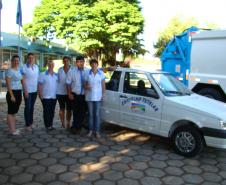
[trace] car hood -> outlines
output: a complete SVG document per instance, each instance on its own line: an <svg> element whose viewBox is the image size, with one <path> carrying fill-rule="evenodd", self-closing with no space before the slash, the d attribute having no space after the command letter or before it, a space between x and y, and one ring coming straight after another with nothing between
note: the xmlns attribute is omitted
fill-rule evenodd
<svg viewBox="0 0 226 185"><path fill-rule="evenodd" d="M182 106L179 108L189 109L187 110L195 112L197 113L201 113L201 112L206 114L206 116L208 115L215 118L221 119L225 121L226 121L226 103L225 103L215 100L193 93L193 94L186 96L167 97L168 100Z"/></svg>

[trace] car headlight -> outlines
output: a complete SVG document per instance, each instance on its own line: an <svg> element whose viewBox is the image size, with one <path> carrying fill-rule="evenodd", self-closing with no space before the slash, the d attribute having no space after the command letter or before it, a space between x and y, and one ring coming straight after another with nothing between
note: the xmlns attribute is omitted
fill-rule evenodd
<svg viewBox="0 0 226 185"><path fill-rule="evenodd" d="M220 120L220 127L225 130L226 130L226 121Z"/></svg>

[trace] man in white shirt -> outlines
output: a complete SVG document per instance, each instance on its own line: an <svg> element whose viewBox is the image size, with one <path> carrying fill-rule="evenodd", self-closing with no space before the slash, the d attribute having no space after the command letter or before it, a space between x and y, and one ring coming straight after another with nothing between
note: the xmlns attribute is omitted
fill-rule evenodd
<svg viewBox="0 0 226 185"><path fill-rule="evenodd" d="M38 66L34 63L34 54L32 53L28 53L27 57L27 61L26 64L23 65L22 72L24 81L23 86L23 92L25 104L24 113L25 122L27 131L32 131L33 118L34 106L37 96L37 88L38 84L39 70Z"/></svg>
<svg viewBox="0 0 226 185"><path fill-rule="evenodd" d="M47 130L48 131L54 130L53 124L53 120L55 111L56 101L56 93L58 77L56 73L55 74L53 70L54 66L54 62L52 61L48 61L48 70L40 74L40 75L38 83L38 93L40 98L42 102L43 107L43 111L44 123Z"/></svg>
<svg viewBox="0 0 226 185"><path fill-rule="evenodd" d="M66 114L67 128L70 128L71 113L72 111L71 102L67 94L66 81L66 77L68 73L71 69L70 62L70 58L66 56L64 56L63 59L63 66L59 68L58 73L57 93L57 99L60 107L59 114L60 119L62 124L62 127L65 128L65 108L66 110Z"/></svg>
<svg viewBox="0 0 226 185"><path fill-rule="evenodd" d="M84 84L85 76L84 61L84 57L82 56L77 56L76 59L76 66L68 73L66 81L67 87L68 96L72 103L73 119L71 130L73 134L79 133L81 130L85 115L87 107L85 100Z"/></svg>

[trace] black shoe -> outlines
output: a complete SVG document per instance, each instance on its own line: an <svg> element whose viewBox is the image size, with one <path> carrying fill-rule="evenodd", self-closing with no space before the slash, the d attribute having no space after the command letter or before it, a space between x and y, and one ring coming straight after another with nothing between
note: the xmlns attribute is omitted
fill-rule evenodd
<svg viewBox="0 0 226 185"><path fill-rule="evenodd" d="M71 127L71 133L74 134L79 135L81 133L81 129Z"/></svg>

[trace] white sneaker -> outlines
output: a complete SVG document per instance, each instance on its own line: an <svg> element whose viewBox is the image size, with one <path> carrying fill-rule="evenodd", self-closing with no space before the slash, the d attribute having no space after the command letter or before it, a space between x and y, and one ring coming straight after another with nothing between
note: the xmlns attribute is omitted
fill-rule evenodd
<svg viewBox="0 0 226 185"><path fill-rule="evenodd" d="M19 130L15 130L17 131L10 133L15 136L19 136L20 135L20 131Z"/></svg>

